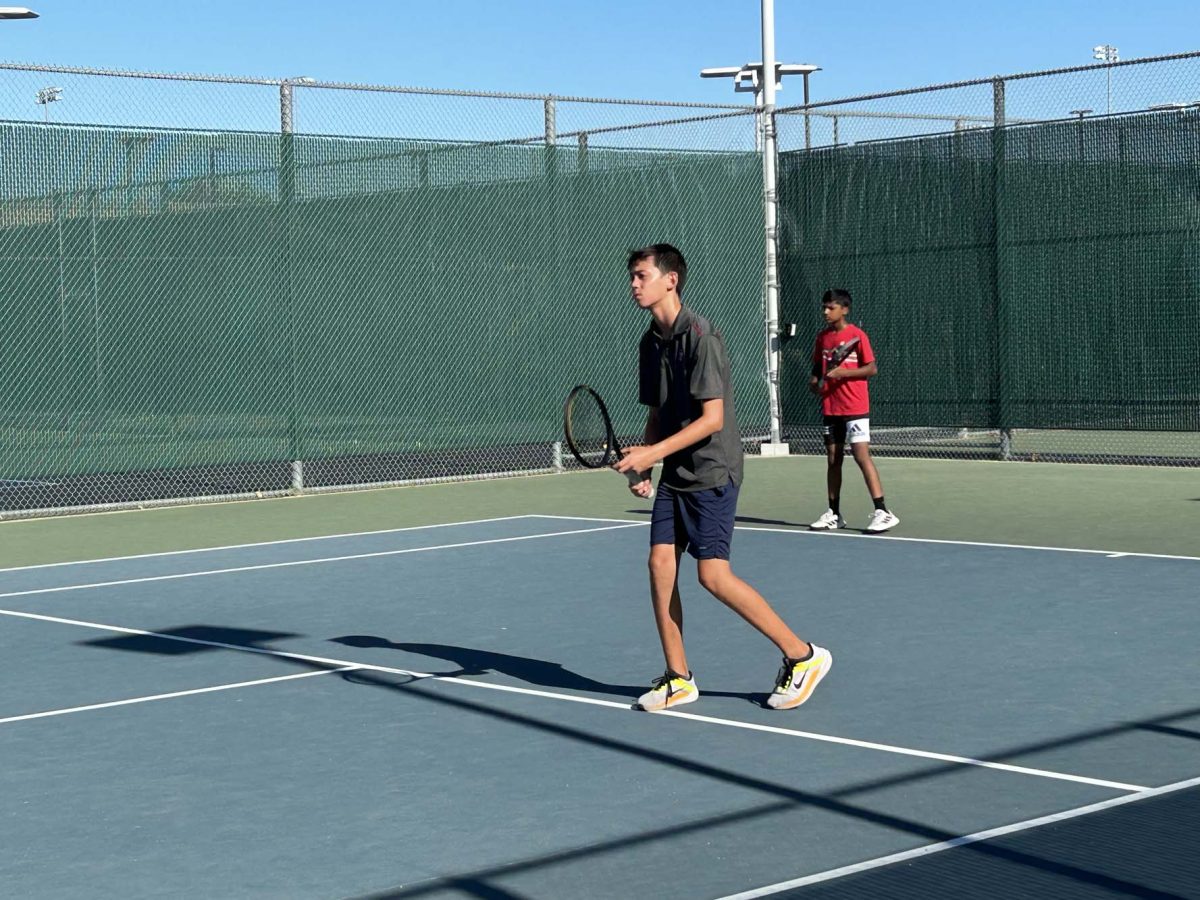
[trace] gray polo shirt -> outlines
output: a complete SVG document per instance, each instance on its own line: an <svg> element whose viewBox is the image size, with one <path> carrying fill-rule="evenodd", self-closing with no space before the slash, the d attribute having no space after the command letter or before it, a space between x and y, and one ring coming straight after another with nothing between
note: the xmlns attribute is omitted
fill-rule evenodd
<svg viewBox="0 0 1200 900"><path fill-rule="evenodd" d="M743 473L743 453L734 410L730 365L723 338L708 320L683 306L673 324L670 335L661 336L654 321L639 343L640 403L659 409L660 440L675 433L701 417L701 401L719 398L724 400L724 423L720 431L667 457L664 461L662 481L674 490L696 491L720 487L730 482L740 486Z"/></svg>

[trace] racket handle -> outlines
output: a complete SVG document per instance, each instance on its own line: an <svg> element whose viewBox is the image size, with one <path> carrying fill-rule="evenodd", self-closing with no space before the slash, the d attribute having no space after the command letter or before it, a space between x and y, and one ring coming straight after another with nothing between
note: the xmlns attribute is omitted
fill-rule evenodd
<svg viewBox="0 0 1200 900"><path fill-rule="evenodd" d="M645 480L641 474L631 470L624 473L631 487L637 485ZM648 499L653 498L654 494L654 489L652 485L651 492L647 498Z"/></svg>

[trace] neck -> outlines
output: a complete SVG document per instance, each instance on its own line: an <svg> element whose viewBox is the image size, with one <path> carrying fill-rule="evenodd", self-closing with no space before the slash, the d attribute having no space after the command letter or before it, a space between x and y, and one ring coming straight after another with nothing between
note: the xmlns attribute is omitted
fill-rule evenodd
<svg viewBox="0 0 1200 900"><path fill-rule="evenodd" d="M838 332L842 331L847 327L849 323L844 319L832 324L833 329Z"/></svg>
<svg viewBox="0 0 1200 900"><path fill-rule="evenodd" d="M682 306L681 300L677 294L672 293L667 295L654 306L650 307L650 311L661 334L665 335L669 334Z"/></svg>

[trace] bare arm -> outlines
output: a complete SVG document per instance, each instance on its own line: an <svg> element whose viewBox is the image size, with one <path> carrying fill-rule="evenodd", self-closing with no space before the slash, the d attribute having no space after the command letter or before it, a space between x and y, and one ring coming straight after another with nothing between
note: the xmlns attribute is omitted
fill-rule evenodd
<svg viewBox="0 0 1200 900"><path fill-rule="evenodd" d="M659 429L659 412L657 407L651 407L648 412L644 433L644 444L649 445L653 444L658 441Z"/></svg>
<svg viewBox="0 0 1200 900"><path fill-rule="evenodd" d="M830 379L850 380L867 379L876 375L878 371L876 363L873 361L867 365L854 368L846 368L839 366L827 372L825 378ZM812 384L816 383L815 378Z"/></svg>
<svg viewBox="0 0 1200 900"><path fill-rule="evenodd" d="M724 421L724 406L722 397L701 401L701 415L689 425L669 437L649 443L652 437L657 437L657 424L656 413L652 411L647 423L647 445L626 448L624 458L615 465L618 471L625 472L630 470L645 471L669 455L699 442L722 429ZM650 434L652 422L656 434Z"/></svg>

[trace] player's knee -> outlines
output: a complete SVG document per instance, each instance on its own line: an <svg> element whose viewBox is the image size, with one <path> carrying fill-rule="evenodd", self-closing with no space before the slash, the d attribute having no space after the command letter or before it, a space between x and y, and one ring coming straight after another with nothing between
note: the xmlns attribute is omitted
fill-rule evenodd
<svg viewBox="0 0 1200 900"><path fill-rule="evenodd" d="M727 563L723 560L699 560L697 574L700 585L709 592L718 596L722 593L722 589L730 570Z"/></svg>
<svg viewBox="0 0 1200 900"><path fill-rule="evenodd" d="M677 567L675 548L669 545L656 545L652 546L648 561L648 568L653 575L672 574Z"/></svg>

